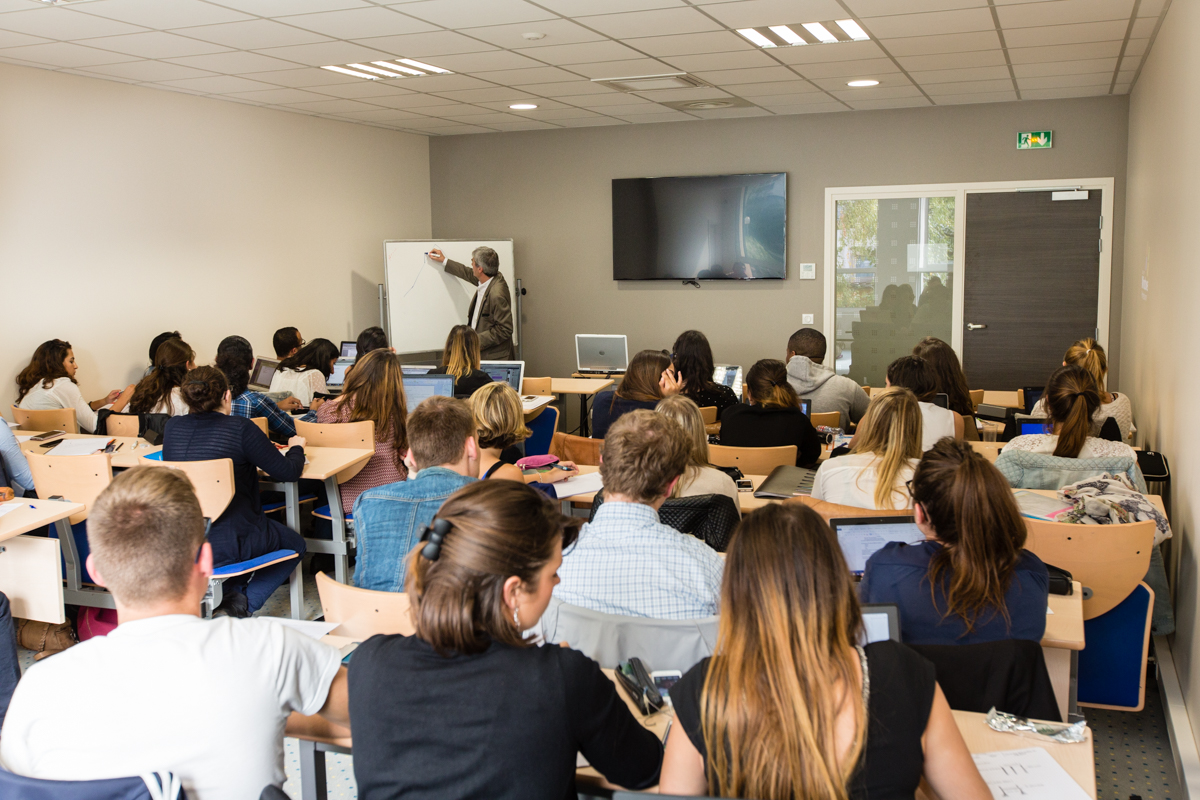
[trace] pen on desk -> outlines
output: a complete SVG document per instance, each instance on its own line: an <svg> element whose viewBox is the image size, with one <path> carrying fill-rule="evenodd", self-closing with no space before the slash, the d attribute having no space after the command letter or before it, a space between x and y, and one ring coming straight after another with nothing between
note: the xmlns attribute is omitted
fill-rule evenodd
<svg viewBox="0 0 1200 800"><path fill-rule="evenodd" d="M124 443L120 443L114 448L113 453L114 453L120 450Z"/></svg>

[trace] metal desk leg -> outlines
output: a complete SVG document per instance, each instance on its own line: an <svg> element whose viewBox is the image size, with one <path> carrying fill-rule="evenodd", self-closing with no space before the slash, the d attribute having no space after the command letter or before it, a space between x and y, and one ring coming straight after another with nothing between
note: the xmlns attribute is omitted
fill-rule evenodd
<svg viewBox="0 0 1200 800"><path fill-rule="evenodd" d="M590 437L590 424L588 418L588 395L580 393L580 432L582 437Z"/></svg>
<svg viewBox="0 0 1200 800"><path fill-rule="evenodd" d="M286 516L286 523L289 528L295 532L300 533L299 513L299 489L298 482L289 482L283 484L283 488L285 496Z"/></svg>
<svg viewBox="0 0 1200 800"><path fill-rule="evenodd" d="M296 563L295 567L289 578L290 586L291 619L304 619L304 608L305 604L304 599L303 576L303 560L299 559Z"/></svg>
<svg viewBox="0 0 1200 800"><path fill-rule="evenodd" d="M1064 721L1073 722L1081 717L1077 698L1078 682L1078 665L1079 651L1071 651L1070 656L1070 673L1068 703L1068 719Z"/></svg>
<svg viewBox="0 0 1200 800"><path fill-rule="evenodd" d="M301 783L301 794L302 800L327 800L326 760L325 752L318 750L315 742L298 739Z"/></svg>
<svg viewBox="0 0 1200 800"><path fill-rule="evenodd" d="M335 547L334 559L335 563L335 579L340 583L349 584L348 565L348 552L346 530L345 512L341 504L340 493L336 477L326 478L326 492L332 519L333 540Z"/></svg>
<svg viewBox="0 0 1200 800"><path fill-rule="evenodd" d="M59 519L55 524L65 565L66 590L75 594L81 590L82 567L69 519Z"/></svg>

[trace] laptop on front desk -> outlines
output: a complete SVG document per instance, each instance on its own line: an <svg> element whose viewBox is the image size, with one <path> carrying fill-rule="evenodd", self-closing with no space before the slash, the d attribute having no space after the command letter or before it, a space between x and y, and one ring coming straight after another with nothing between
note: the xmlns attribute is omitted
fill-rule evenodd
<svg viewBox="0 0 1200 800"><path fill-rule="evenodd" d="M577 371L581 373L589 373L604 374L625 372L628 365L628 356L627 337L623 335L576 334L575 339L577 358Z"/></svg>

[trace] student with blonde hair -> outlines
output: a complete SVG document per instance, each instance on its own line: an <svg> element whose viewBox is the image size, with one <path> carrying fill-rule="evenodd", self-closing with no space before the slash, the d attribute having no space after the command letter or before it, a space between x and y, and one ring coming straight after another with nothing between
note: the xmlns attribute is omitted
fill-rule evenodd
<svg viewBox="0 0 1200 800"><path fill-rule="evenodd" d="M480 460L481 479L497 478L530 483L554 483L578 474L575 463L566 461L558 462L564 469L553 468L548 471L526 475L515 464L517 452L515 446L529 437L532 432L524 425L524 413L520 398L514 389L505 382L491 382L478 389L469 400L477 425Z"/></svg>
<svg viewBox="0 0 1200 800"><path fill-rule="evenodd" d="M441 366L431 370L429 374L449 374L455 377L455 396L459 398L468 398L481 387L492 382L492 378L480 369L481 361L481 347L479 334L468 325L456 325L450 330L443 352Z"/></svg>
<svg viewBox="0 0 1200 800"><path fill-rule="evenodd" d="M676 498L714 494L723 494L731 498L737 508L739 500L736 484L728 474L711 466L708 456L708 437L703 419L698 406L692 399L684 395L676 395L660 400L655 409L657 413L675 420L683 429L691 443L690 455L687 467L672 491L671 498Z"/></svg>
<svg viewBox="0 0 1200 800"><path fill-rule="evenodd" d="M873 397L866 413L859 424L850 454L825 461L817 471L811 497L815 499L853 507L892 510L907 508L910 502L906 485L922 454L922 415L917 399L910 390L900 387L891 387Z"/></svg>
<svg viewBox="0 0 1200 800"><path fill-rule="evenodd" d="M663 794L780 800L844 800L869 797L912 798L923 778L936 796L961 800L989 800L992 794L979 774L936 679L934 666L914 651L890 639L859 646L863 623L850 574L835 535L815 511L799 504L773 504L742 519L728 548L721 594L721 612L714 654L689 670L669 691L682 734L668 737L659 789Z"/></svg>
<svg viewBox="0 0 1200 800"><path fill-rule="evenodd" d="M799 397L788 379L787 367L783 362L772 359L764 359L755 363L745 375L744 388L745 402L727 408L721 419L720 443L725 446L744 447L767 447L797 445L796 465L813 464L820 458L821 444L811 423L801 410Z"/></svg>
<svg viewBox="0 0 1200 800"><path fill-rule="evenodd" d="M1108 368L1107 356L1102 346L1090 337L1076 342L1066 351L1062 366L1079 366L1089 373L1095 379L1100 406L1092 414L1092 436L1098 436L1105 420L1111 417L1115 419L1120 430L1123 442L1128 442L1132 433L1137 431L1133 419L1132 405L1128 395L1108 391L1106 387L1106 379ZM1046 397L1042 396L1032 411L1033 416L1047 416Z"/></svg>

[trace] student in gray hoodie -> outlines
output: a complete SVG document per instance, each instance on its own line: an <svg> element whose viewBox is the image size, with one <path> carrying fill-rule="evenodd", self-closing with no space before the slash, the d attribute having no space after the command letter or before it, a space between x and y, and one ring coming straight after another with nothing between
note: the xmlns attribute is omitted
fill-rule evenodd
<svg viewBox="0 0 1200 800"><path fill-rule="evenodd" d="M788 381L800 397L811 401L811 413L823 413L836 412L840 413L840 428L847 430L851 422L857 423L866 412L870 399L860 386L852 379L840 375L822 363L826 355L827 343L824 335L813 328L801 328L790 337L787 347L787 367Z"/></svg>

